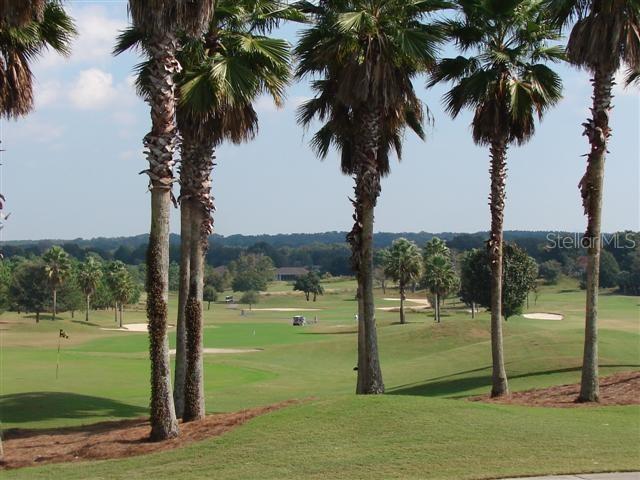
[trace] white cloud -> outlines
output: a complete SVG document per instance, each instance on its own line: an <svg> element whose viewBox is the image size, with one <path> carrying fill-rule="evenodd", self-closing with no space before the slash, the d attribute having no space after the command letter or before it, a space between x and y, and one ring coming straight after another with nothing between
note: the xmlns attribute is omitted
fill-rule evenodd
<svg viewBox="0 0 640 480"><path fill-rule="evenodd" d="M112 75L97 68L90 69L81 71L78 77L71 87L69 94L69 98L71 102L76 108L84 110L93 109L99 109L110 105L115 99L118 93L113 83L113 77Z"/></svg>
<svg viewBox="0 0 640 480"><path fill-rule="evenodd" d="M127 26L126 16L116 18L110 15L105 7L97 5L90 5L81 7L69 8L70 13L74 20L78 31L78 35L73 42L71 55L69 59L60 56L54 52L48 51L38 64L45 69L62 65L66 62L87 62L93 64L103 64L111 61L113 48L115 44L117 35Z"/></svg>
<svg viewBox="0 0 640 480"><path fill-rule="evenodd" d="M50 143L62 137L65 132L65 128L61 125L51 123L37 119L33 115L21 121L19 125L12 134L13 139L39 143Z"/></svg>
<svg viewBox="0 0 640 480"><path fill-rule="evenodd" d="M64 91L60 82L56 80L50 80L42 83L36 83L34 95L36 108L45 107L55 104L60 99L64 96Z"/></svg>

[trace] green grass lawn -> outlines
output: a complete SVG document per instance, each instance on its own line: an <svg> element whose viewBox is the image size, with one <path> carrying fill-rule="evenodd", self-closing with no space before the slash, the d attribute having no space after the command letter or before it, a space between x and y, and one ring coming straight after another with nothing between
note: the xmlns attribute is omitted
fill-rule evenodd
<svg viewBox="0 0 640 480"><path fill-rule="evenodd" d="M274 285L255 308L295 308L296 312L253 311L244 313L220 303L205 311L204 347L261 348L261 352L204 356L207 411L224 412L296 398L305 402L261 417L225 435L171 452L82 465L54 465L3 472L3 478L256 478L489 478L510 475L640 469L640 408L635 406L568 409L534 408L468 402L465 397L488 392L490 384L489 316L483 312L474 321L464 307L448 300L441 324L434 324L431 313L408 313L408 325L398 325L398 313L378 311L381 362L388 394L381 397L355 397L356 330L353 282L344 279L325 286L330 293L313 302L306 302L303 295L290 293L291 285ZM109 419L137 417L148 414L149 388L148 342L146 334L100 330L114 326L113 312L94 312L89 323L65 314L56 322L7 313L0 316L2 349L0 417L4 427L40 428L84 424ZM565 315L564 321L546 321L512 317L505 325L505 352L511 389L520 390L578 381L582 348L584 295L573 283L566 282L554 287L544 287L535 304L532 297L529 312L556 312ZM601 297L600 363L602 375L640 368L639 298L604 293ZM60 376L55 378L58 329L64 328L71 338L63 341ZM290 326L290 317L298 312L320 322L303 328ZM144 311L127 311L125 323L144 323ZM378 292L378 306L394 306L386 297L397 297L397 291ZM171 298L171 318L175 318L175 298Z"/></svg>

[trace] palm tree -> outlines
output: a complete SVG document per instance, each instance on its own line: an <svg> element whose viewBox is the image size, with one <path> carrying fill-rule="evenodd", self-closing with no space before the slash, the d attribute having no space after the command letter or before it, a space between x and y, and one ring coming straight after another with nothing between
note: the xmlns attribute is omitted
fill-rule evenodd
<svg viewBox="0 0 640 480"><path fill-rule="evenodd" d="M89 322L89 313L91 296L95 294L103 274L101 264L91 255L84 263L80 264L78 274L78 281L86 299L86 311L85 320Z"/></svg>
<svg viewBox="0 0 640 480"><path fill-rule="evenodd" d="M277 105L282 105L285 86L290 76L289 45L283 40L269 38L264 36L283 20L302 20L301 14L279 0L247 0L241 1L219 0L204 36L192 39L184 38L182 50L178 58L185 69L178 79L180 101L177 106L177 123L182 137L180 174L181 236L181 257L174 399L177 414L186 421L200 419L204 414L204 397L202 373L202 310L204 275L204 259L213 227L212 213L214 209L210 178L213 167L214 149L224 141L239 143L253 139L258 129L258 118L252 104L263 92L271 95ZM134 47L146 48L146 40L142 32L131 28L120 37L116 52ZM137 89L144 97L149 95L149 63L141 65Z"/></svg>
<svg viewBox="0 0 640 480"><path fill-rule="evenodd" d="M395 149L400 157L403 131L407 125L422 137L423 107L414 90L411 80L432 66L441 37L439 28L423 23L430 13L444 6L445 2L434 0L411 2L396 0L354 0L347 1L299 2L300 8L314 19L313 26L303 33L296 49L299 64L296 75L300 79L310 76L318 77L312 84L316 97L301 106L298 122L307 127L316 117L325 123L313 138L312 144L320 157L326 157L332 144L341 151L341 166L343 173L355 177L354 215L355 224L347 238L352 250L351 264L358 282L358 312L359 324L357 393L366 394L384 393L384 387L378 352L373 293L373 233L374 211L381 189L381 177L388 174L390 149Z"/></svg>
<svg viewBox="0 0 640 480"><path fill-rule="evenodd" d="M133 293L133 285L130 273L126 268L118 270L114 277L114 296L118 304L119 318L119 327L122 328L123 324L124 305L130 301Z"/></svg>
<svg viewBox="0 0 640 480"><path fill-rule="evenodd" d="M583 242L588 251L587 258L585 338L580 395L577 400L581 402L599 401L597 322L601 237L601 220L604 168L608 142L611 135L609 118L612 107L612 90L616 73L623 63L628 67L627 83L637 82L640 66L640 0L547 0L548 5L560 23L567 25L575 20L567 45L567 56L570 62L579 67L587 69L592 74L593 98L591 117L584 124L584 134L590 143L591 149L588 155L586 172L579 185L585 214L588 220Z"/></svg>
<svg viewBox="0 0 640 480"><path fill-rule="evenodd" d="M52 293L53 307L52 311L54 320L55 320L57 311L57 292L64 282L71 271L71 262L68 254L59 246L53 246L43 254L43 259L45 263L45 271Z"/></svg>
<svg viewBox="0 0 640 480"><path fill-rule="evenodd" d="M269 94L277 105L282 105L285 87L290 77L290 47L286 41L265 36L283 20L301 20L299 12L279 0L246 0L242 1L220 0L216 5L216 12L204 37L185 44L181 58L185 67L184 73L180 78L180 101L178 111L178 127L182 135L181 192L181 209L187 212L185 222L189 224L186 237L188 247L183 249L183 254L189 253L187 281L189 285L184 314L186 337L181 354L186 357L186 372L184 384L184 421L196 420L204 416L204 402L202 352L202 315L205 255L208 247L208 238L213 230L213 198L211 194L211 178L215 148L226 140L237 144L252 139L257 132L258 118L252 104L263 93Z"/></svg>
<svg viewBox="0 0 640 480"><path fill-rule="evenodd" d="M149 167L145 172L150 177L151 205L151 225L147 257L147 314L149 322L151 369L151 440L163 440L177 436L179 432L171 390L169 347L167 334L169 247L169 219L172 194L174 160L173 155L176 142L175 107L175 76L181 68L176 56L178 44L178 32L185 31L198 36L211 17L214 4L213 0L129 0L129 10L134 27L145 36L145 50L149 58L148 94L147 100L151 109L152 130L143 138Z"/></svg>
<svg viewBox="0 0 640 480"><path fill-rule="evenodd" d="M384 273L395 282L398 284L400 297L400 324L406 324L405 318L404 303L406 298L405 291L407 285L419 278L422 268L421 269L422 258L419 249L415 243L403 238L399 238L393 242L390 248L384 252Z"/></svg>
<svg viewBox="0 0 640 480"><path fill-rule="evenodd" d="M440 324L441 318L440 311L441 305L441 301L446 295L452 291L457 283L457 276L452 264L449 256L441 253L435 253L431 255L425 255L424 262L424 283L434 297L435 295L434 309L436 322Z"/></svg>
<svg viewBox="0 0 640 480"><path fill-rule="evenodd" d="M11 2L11 5L0 8L0 118L15 119L29 113L34 107L33 90L33 76L30 65L35 59L49 49L67 57L70 52L70 44L76 32L72 19L68 16L58 1L48 0L43 9L39 8L43 2ZM25 7L32 3L39 15L11 15L8 11L21 3Z"/></svg>
<svg viewBox="0 0 640 480"><path fill-rule="evenodd" d="M452 117L457 117L464 108L474 109L473 138L476 144L489 146L491 157L490 169L491 183L490 203L491 219L491 232L487 246L490 256L492 273L491 316L493 375L492 397L508 394L508 385L504 365L501 316L503 223L504 213L507 148L513 144L523 144L531 138L535 130L535 114L541 119L546 110L558 102L561 97L562 84L557 74L541 62L560 61L565 57L563 49L548 43L559 38L559 30L546 16L546 11L539 0L516 0L505 2L478 0L460 0L458 4L458 17L445 23L450 35L462 52L470 55L442 59L434 70L429 86L445 81L456 84L444 97L445 107Z"/></svg>
<svg viewBox="0 0 640 480"><path fill-rule="evenodd" d="M0 0L0 23L5 25L22 27L33 21L41 22L44 15L44 12L47 2L46 0Z"/></svg>

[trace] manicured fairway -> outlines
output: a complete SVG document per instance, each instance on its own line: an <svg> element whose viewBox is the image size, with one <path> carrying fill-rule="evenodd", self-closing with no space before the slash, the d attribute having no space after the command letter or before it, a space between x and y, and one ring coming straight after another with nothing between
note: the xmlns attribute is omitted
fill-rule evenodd
<svg viewBox="0 0 640 480"><path fill-rule="evenodd" d="M336 291L307 304L303 296L287 292L283 283L272 287L271 294L262 298L257 308L317 308L321 311L304 313L309 320L317 316L320 323L300 328L289 325L293 312L244 312L216 305L206 312L205 347L264 349L254 353L211 355L205 357L207 409L211 412L231 411L296 398L303 403L260 417L226 435L168 453L82 465L52 465L2 473L4 478L369 478L374 472L378 478L479 478L579 471L640 469L640 407L556 409L480 404L463 398L487 392L490 381L489 323L486 312L473 321L462 305L446 305L442 324L434 324L430 313L411 313L408 325L397 325L398 313L378 312L381 358L388 395L375 398L354 396L356 341L353 282L342 281ZM146 334L100 330L115 325L111 312L96 312L88 324L80 319L44 320L36 326L34 319L7 312L2 317L2 396L0 412L4 427L38 428L84 424L109 419L134 417L147 415L149 371ZM531 300L529 312L557 312L566 316L562 321L531 320L514 316L505 326L507 368L514 391L578 381L582 346L582 292L569 282L556 287L544 288L535 306ZM640 369L639 298L605 294L601 298L601 374ZM55 380L57 333L63 327L71 338L63 341L60 376ZM377 306L395 306L382 298L398 296L396 291L378 292ZM144 322L144 311L128 311L125 323Z"/></svg>

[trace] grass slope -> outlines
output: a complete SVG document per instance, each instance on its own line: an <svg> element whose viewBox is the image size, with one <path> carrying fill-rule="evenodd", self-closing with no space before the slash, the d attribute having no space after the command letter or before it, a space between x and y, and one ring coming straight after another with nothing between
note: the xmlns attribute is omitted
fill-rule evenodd
<svg viewBox="0 0 640 480"><path fill-rule="evenodd" d="M397 313L378 312L381 358L388 395L375 398L354 397L356 342L352 285L342 280L340 288L312 303L297 295L287 294L282 284L261 299L259 307L317 308L318 325L298 329L289 325L291 313L259 311L242 314L219 304L205 312L205 347L257 347L265 350L257 353L205 356L206 405L209 412L232 411L293 398L313 399L254 420L226 435L171 452L128 459L77 465L55 465L2 473L4 478L212 478L438 478L461 479L581 471L640 469L640 407L553 409L481 404L464 401L463 397L487 392L490 384L489 318L485 312L473 321L461 305L447 305L442 324L436 325L426 313L409 314L409 325L397 325ZM83 424L111 418L126 418L147 415L149 371L146 334L105 331L97 327L113 327L112 313L99 311L88 323L67 318L35 324L33 319L6 313L2 316L2 366L0 413L4 427L39 428ZM565 321L536 321L514 316L505 326L505 348L511 389L520 390L578 381L583 333L582 318L584 295L573 284L566 283L545 289L530 310L564 313ZM640 368L638 317L638 297L601 296L601 374ZM61 377L54 379L58 328L65 328L71 338L63 343ZM143 311L127 312L126 323L144 322ZM379 293L378 306L394 306L382 298L395 296L395 292Z"/></svg>

